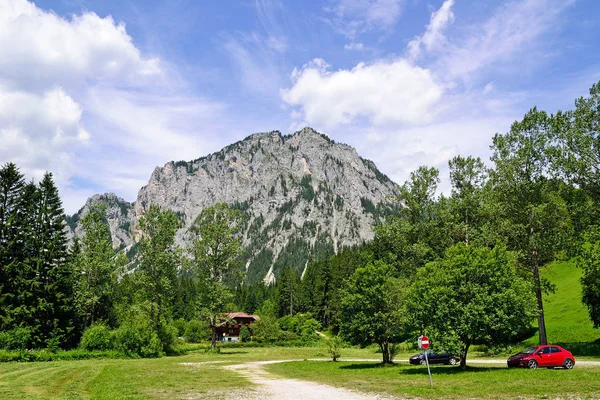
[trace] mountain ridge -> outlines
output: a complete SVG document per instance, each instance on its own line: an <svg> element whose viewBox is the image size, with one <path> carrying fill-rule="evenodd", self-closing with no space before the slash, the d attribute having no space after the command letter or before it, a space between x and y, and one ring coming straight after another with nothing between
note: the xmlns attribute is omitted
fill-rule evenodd
<svg viewBox="0 0 600 400"><path fill-rule="evenodd" d="M130 203L113 194L93 195L80 210L68 219L71 234L79 236L83 233L77 223L93 203L102 202L107 205L107 218L115 249L135 250L137 222L152 203L173 211L181 218L184 227L177 233L177 243L185 244L187 229L202 209L217 202L224 201L243 212L247 218L243 233L243 242L246 252L244 259L247 281L252 282L262 279L268 283L273 282L283 268L289 264L302 274L309 258L336 253L340 247L363 243L373 238L372 226L394 212L399 191L398 185L378 170L372 161L360 157L353 147L335 141L311 128L306 128L289 135L283 135L278 131L253 134L218 151L191 161L169 161L162 167L155 167L147 184L141 188L135 201Z"/></svg>

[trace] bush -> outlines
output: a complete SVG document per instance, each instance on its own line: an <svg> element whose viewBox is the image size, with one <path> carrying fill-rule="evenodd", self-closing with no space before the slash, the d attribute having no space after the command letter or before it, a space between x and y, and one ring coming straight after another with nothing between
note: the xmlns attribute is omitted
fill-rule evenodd
<svg viewBox="0 0 600 400"><path fill-rule="evenodd" d="M99 324L95 324L86 329L83 334L79 348L92 351L97 350L101 351L114 349L115 345L114 342L113 333L105 325Z"/></svg>
<svg viewBox="0 0 600 400"><path fill-rule="evenodd" d="M129 308L121 317L121 325L114 331L115 349L129 355L138 355L144 357L157 357L163 355L164 347L159 334L164 335L163 339L169 342L171 341L171 334L175 331L169 328L161 328L158 333L152 323L148 309L149 305L146 303L140 303ZM173 344L167 343L167 347Z"/></svg>
<svg viewBox="0 0 600 400"><path fill-rule="evenodd" d="M0 349L13 350L25 350L31 338L31 330L25 327L22 327L7 331L0 332Z"/></svg>
<svg viewBox="0 0 600 400"><path fill-rule="evenodd" d="M47 361L70 360L98 359L99 358L123 358L127 357L123 353L115 351L89 351L80 349L52 352L45 349L43 350L9 351L0 350L0 362L40 362Z"/></svg>
<svg viewBox="0 0 600 400"><path fill-rule="evenodd" d="M134 324L122 324L115 332L116 349L128 355L138 355L142 357L160 357L163 353L163 347L157 333Z"/></svg>
<svg viewBox="0 0 600 400"><path fill-rule="evenodd" d="M240 338L242 342L248 342L251 338L251 334L249 329L245 326L244 325L241 329L240 327Z"/></svg>
<svg viewBox="0 0 600 400"><path fill-rule="evenodd" d="M257 321L253 323L252 327L254 332L254 340L261 342L274 342L280 339L282 330L281 332L276 318L269 316L264 316Z"/></svg>
<svg viewBox="0 0 600 400"><path fill-rule="evenodd" d="M187 326L187 323L185 319L181 318L180 318L174 321L173 320L173 324L177 330L177 336L180 337L184 337Z"/></svg>
<svg viewBox="0 0 600 400"><path fill-rule="evenodd" d="M193 343L198 343L202 341L206 340L210 337L211 331L209 326L206 321L199 320L195 319L188 322L185 331L184 337L186 341Z"/></svg>
<svg viewBox="0 0 600 400"><path fill-rule="evenodd" d="M176 344L178 340L178 334L177 336L178 331L174 324L170 324L162 323L160 328L158 334L162 347L162 351L168 354L172 353Z"/></svg>
<svg viewBox="0 0 600 400"><path fill-rule="evenodd" d="M343 343L342 338L338 335L336 335L328 340L327 342L328 352L332 358L332 359L335 363L341 355L341 350Z"/></svg>

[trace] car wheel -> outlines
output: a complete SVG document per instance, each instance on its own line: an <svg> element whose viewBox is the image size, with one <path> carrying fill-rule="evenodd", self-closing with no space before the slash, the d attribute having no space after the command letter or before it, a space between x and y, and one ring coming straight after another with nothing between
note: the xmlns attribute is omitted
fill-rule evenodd
<svg viewBox="0 0 600 400"><path fill-rule="evenodd" d="M456 358L450 358L449 360L449 364L452 365L456 365L457 363L457 362Z"/></svg>
<svg viewBox="0 0 600 400"><path fill-rule="evenodd" d="M425 359L421 359L420 362L421 365L426 365L426 360Z"/></svg>
<svg viewBox="0 0 600 400"><path fill-rule="evenodd" d="M563 365L565 369L572 369L574 365L574 361L572 359L568 358L564 361Z"/></svg>
<svg viewBox="0 0 600 400"><path fill-rule="evenodd" d="M536 369L538 367L538 363L534 360L529 360L527 364L528 368L532 369Z"/></svg>

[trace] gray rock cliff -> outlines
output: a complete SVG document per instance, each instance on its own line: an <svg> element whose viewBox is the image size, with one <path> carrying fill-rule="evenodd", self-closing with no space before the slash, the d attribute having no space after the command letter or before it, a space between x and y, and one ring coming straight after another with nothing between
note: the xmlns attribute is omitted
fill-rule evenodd
<svg viewBox="0 0 600 400"><path fill-rule="evenodd" d="M393 211L399 187L379 171L372 161L361 158L353 147L335 142L308 127L292 135L285 136L277 131L252 135L217 152L192 161L170 162L154 170L147 185L141 188L134 203L128 203L112 194L92 196L80 211L68 219L74 235L82 235L77 222L95 201L107 202L108 219L114 248L131 248L135 242L137 222L152 203L173 211L182 219L184 227L178 234L178 243L184 244L187 229L204 208L218 202L224 201L245 213L247 219L243 235L246 254L244 258L247 280L272 282L286 266L291 265L302 273L309 257L319 257L336 252L342 247L366 242L373 238L372 226Z"/></svg>

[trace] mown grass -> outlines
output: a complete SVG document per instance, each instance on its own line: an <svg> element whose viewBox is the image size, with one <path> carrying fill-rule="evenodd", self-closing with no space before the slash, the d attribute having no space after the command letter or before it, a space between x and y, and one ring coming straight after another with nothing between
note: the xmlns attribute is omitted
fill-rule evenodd
<svg viewBox="0 0 600 400"><path fill-rule="evenodd" d="M259 348L224 349L221 354L196 352L181 356L167 357L156 359L110 359L67 361L34 362L22 363L0 363L0 400L23 399L149 399L216 398L223 397L226 391L234 391L251 385L236 373L219 368L228 364L262 360L295 359L303 359L326 356L326 350L322 347L304 347L300 348L286 347L263 347ZM378 358L371 350L346 349L345 355L354 358ZM218 361L220 364L200 364L184 365L184 363L201 363Z"/></svg>
<svg viewBox="0 0 600 400"><path fill-rule="evenodd" d="M359 391L388 394L404 398L454 398L503 399L526 398L600 398L600 367L577 367L572 370L524 369L509 369L504 366L471 365L465 372L458 367L440 366L432 366L432 372L434 387L430 387L426 368L402 363L391 366L384 366L380 364L361 362L326 362L304 361L267 365L266 370L282 377L308 380Z"/></svg>
<svg viewBox="0 0 600 400"><path fill-rule="evenodd" d="M544 300L544 307L548 340L552 343L562 344L578 355L591 355L600 356L600 329L594 329L586 308L581 301L582 291L580 281L582 271L572 262L555 262L543 271L543 275L557 287L555 293L547 294ZM526 340L525 344L536 344L538 340L538 333Z"/></svg>

